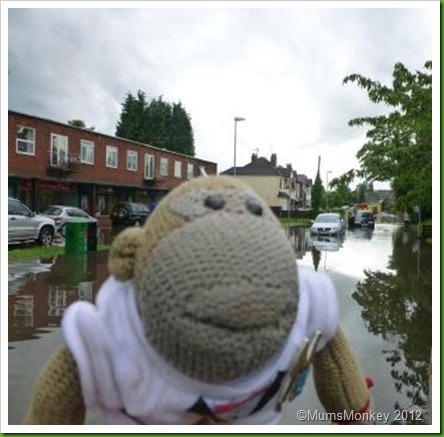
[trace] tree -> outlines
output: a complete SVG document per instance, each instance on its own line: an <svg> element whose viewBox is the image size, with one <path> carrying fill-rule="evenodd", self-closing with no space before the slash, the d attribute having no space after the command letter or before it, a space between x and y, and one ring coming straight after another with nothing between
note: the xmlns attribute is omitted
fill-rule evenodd
<svg viewBox="0 0 444 437"><path fill-rule="evenodd" d="M128 93L122 107L121 115L116 127L116 135L120 137L132 140L192 156L195 154L194 143L194 137L190 117L180 103L171 104L163 100L162 96L148 101L144 92L139 90L136 97Z"/></svg>
<svg viewBox="0 0 444 437"><path fill-rule="evenodd" d="M366 91L371 102L376 104L383 103L392 111L380 116L354 118L348 122L350 126L361 126L365 125L370 127L366 134L367 141L357 153L357 157L368 181L390 181L396 197L398 208L412 210L415 205L419 205L424 216L431 216L432 187L432 61L424 63L424 71L411 72L400 62L394 66L392 86L387 86L358 74L353 74L346 77L342 83L353 82Z"/></svg>
<svg viewBox="0 0 444 437"><path fill-rule="evenodd" d="M85 123L83 120L79 119L75 119L71 120L68 120L68 124L74 127L80 128L92 131L96 130L94 129L96 128L92 127L87 128Z"/></svg>
<svg viewBox="0 0 444 437"><path fill-rule="evenodd" d="M311 195L311 203L313 214L316 215L319 213L320 207L323 201L324 192L324 188L321 180L319 171L318 169L314 184L313 185Z"/></svg>
<svg viewBox="0 0 444 437"><path fill-rule="evenodd" d="M124 102L122 105L122 111L120 115L120 119L117 124L116 129L116 136L144 143L146 140L144 130L144 117L148 104L144 91L138 90L136 97L129 93L128 93Z"/></svg>
<svg viewBox="0 0 444 437"><path fill-rule="evenodd" d="M347 183L342 181L338 181L334 186L335 188L329 192L329 206L334 207L340 207L352 203L352 194L350 189ZM333 182L328 185L333 188Z"/></svg>
<svg viewBox="0 0 444 437"><path fill-rule="evenodd" d="M190 117L180 103L176 104L173 104L172 110L171 121L170 140L172 145L176 147L178 151L187 155L193 156L195 155L193 130L192 130Z"/></svg>
<svg viewBox="0 0 444 437"><path fill-rule="evenodd" d="M171 119L171 105L163 100L161 95L158 99L152 99L145 111L143 124L145 131L145 142L173 151L177 151L174 144L170 141Z"/></svg>

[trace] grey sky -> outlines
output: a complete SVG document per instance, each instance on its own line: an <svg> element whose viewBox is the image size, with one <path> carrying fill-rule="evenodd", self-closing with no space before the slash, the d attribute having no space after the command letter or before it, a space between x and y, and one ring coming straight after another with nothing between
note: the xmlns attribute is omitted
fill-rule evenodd
<svg viewBox="0 0 444 437"><path fill-rule="evenodd" d="M181 101L191 117L195 136L196 156L216 162L220 172L233 165L233 116L243 116L247 120L238 124L237 165L247 165L252 152L259 148L259 155L269 157L273 151L277 154L278 164L291 163L298 172L314 178L317 167L317 156L322 155L321 178L330 169L332 179L356 165L355 153L363 144L365 130L346 126L349 119L382 110L369 104L365 93L354 84L342 85L344 76L356 72L383 82L389 81L395 62L403 62L410 70L422 69L424 63L432 57L432 23L439 21L439 6L432 12L429 2L417 2L414 9L403 8L409 2L397 2L401 7L393 9L353 9L359 2L347 2L351 8L291 8L294 2L287 2L288 9L257 8L253 2L248 9L205 8L205 1L199 9L85 9L80 1L80 9L8 9L9 109L28 113L64 122L78 117L98 131L113 135L125 94L142 89L150 98L163 95L164 99L173 102Z"/></svg>

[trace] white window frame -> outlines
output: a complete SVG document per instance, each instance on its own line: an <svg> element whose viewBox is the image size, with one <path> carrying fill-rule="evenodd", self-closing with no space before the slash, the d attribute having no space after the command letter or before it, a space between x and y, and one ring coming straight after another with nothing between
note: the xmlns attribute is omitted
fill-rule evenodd
<svg viewBox="0 0 444 437"><path fill-rule="evenodd" d="M147 179L154 179L154 166L155 160L154 155L149 154L145 154L144 163L144 178Z"/></svg>
<svg viewBox="0 0 444 437"><path fill-rule="evenodd" d="M160 175L163 176L168 176L169 170L169 159L164 157L161 157L160 160Z"/></svg>
<svg viewBox="0 0 444 437"><path fill-rule="evenodd" d="M93 141L87 140L80 140L80 162L84 164L94 165L94 161L95 145Z"/></svg>
<svg viewBox="0 0 444 437"><path fill-rule="evenodd" d="M30 155L34 156L35 154L36 129L24 126L17 126L16 150L17 153L21 154ZM23 139L18 137L20 128L21 129L26 129L32 133L33 138L31 139ZM19 143L26 144L27 151L19 150ZM31 151L29 151L29 146L31 149Z"/></svg>
<svg viewBox="0 0 444 437"><path fill-rule="evenodd" d="M180 161L175 161L174 164L174 177L178 178L182 178L182 162Z"/></svg>
<svg viewBox="0 0 444 437"><path fill-rule="evenodd" d="M68 136L57 134L51 133L50 164L55 167L64 165L68 164ZM53 154L55 150L55 155Z"/></svg>
<svg viewBox="0 0 444 437"><path fill-rule="evenodd" d="M106 167L111 168L117 169L118 167L118 148L115 146L106 145ZM113 156L111 155L115 155L115 164L111 161L113 161Z"/></svg>
<svg viewBox="0 0 444 437"><path fill-rule="evenodd" d="M193 178L194 176L194 164L192 163L187 163L187 179L189 180Z"/></svg>
<svg viewBox="0 0 444 437"><path fill-rule="evenodd" d="M137 171L138 163L138 155L137 151L132 150L128 150L127 153L127 162L126 167L128 171L132 171L135 172Z"/></svg>

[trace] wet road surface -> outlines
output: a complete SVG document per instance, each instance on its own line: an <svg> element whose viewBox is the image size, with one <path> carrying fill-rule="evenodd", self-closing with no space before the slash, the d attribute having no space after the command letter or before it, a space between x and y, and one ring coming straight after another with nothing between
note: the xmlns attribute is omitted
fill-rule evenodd
<svg viewBox="0 0 444 437"><path fill-rule="evenodd" d="M432 269L431 246L416 238L413 233L394 225L378 224L374 231L363 229L349 231L339 240L332 238L312 240L306 228L292 228L285 231L293 245L298 264L328 274L335 284L340 305L341 323L362 363L365 373L373 378L375 383L372 392L375 412L390 414L389 424L409 423L426 424L429 420L429 378L431 369L432 315ZM10 263L8 272L9 384L9 424L20 424L25 413L37 374L52 353L63 341L59 326L65 307L79 299L93 301L100 285L107 277L107 253L90 253L86 255L59 256L42 260ZM322 411L310 377L300 397L286 407L283 424L327 424L318 420L300 420L298 410ZM395 421L396 410L420 412L413 418L422 418L422 422L403 415L406 421ZM96 414L88 414L86 423L100 423Z"/></svg>
<svg viewBox="0 0 444 437"><path fill-rule="evenodd" d="M429 403L429 385L431 369L432 320L432 268L431 245L417 239L413 231L391 225L378 224L374 231L363 229L347 230L343 239L328 238L312 241L308 233L299 228L288 232L295 246L298 263L329 275L335 284L340 305L341 323L360 360L366 376L371 376L374 381L372 392L374 412L389 414L388 424L426 424L430 422ZM303 393L287 408L283 424L306 423L327 424L322 421L297 420L299 410L323 411L310 378Z"/></svg>

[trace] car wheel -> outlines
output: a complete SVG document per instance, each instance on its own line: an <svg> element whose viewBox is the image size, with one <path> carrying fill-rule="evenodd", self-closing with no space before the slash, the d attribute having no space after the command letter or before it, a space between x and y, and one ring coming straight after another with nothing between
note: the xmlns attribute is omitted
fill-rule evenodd
<svg viewBox="0 0 444 437"><path fill-rule="evenodd" d="M129 214L129 210L125 207L120 207L117 214L119 219L123 220L127 218L128 218Z"/></svg>
<svg viewBox="0 0 444 437"><path fill-rule="evenodd" d="M50 246L52 243L54 237L54 233L53 229L48 226L44 226L40 231L40 233L38 239L38 243L43 246Z"/></svg>
<svg viewBox="0 0 444 437"><path fill-rule="evenodd" d="M60 227L59 231L60 235L64 238L66 238L66 226L64 225Z"/></svg>

